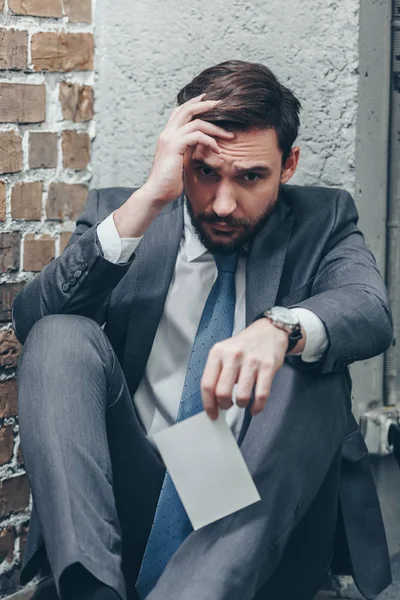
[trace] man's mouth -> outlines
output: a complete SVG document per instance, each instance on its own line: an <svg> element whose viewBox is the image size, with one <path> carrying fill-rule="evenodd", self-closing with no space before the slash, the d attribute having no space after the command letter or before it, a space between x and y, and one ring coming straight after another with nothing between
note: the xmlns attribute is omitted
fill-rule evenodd
<svg viewBox="0 0 400 600"><path fill-rule="evenodd" d="M211 223L211 226L216 229L222 231L231 231L234 229L233 227L228 225L225 223Z"/></svg>

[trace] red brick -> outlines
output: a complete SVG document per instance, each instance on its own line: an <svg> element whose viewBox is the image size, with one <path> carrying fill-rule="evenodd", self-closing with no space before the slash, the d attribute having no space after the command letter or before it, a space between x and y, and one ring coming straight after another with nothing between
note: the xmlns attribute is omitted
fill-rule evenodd
<svg viewBox="0 0 400 600"><path fill-rule="evenodd" d="M47 219L52 219L61 220L67 219L75 221L82 212L84 206L87 198L88 189L85 185L79 184L51 183L48 194L46 209Z"/></svg>
<svg viewBox="0 0 400 600"><path fill-rule="evenodd" d="M5 221L6 217L6 186L4 181L0 181L0 221Z"/></svg>
<svg viewBox="0 0 400 600"><path fill-rule="evenodd" d="M87 71L93 69L94 44L92 34L88 33L41 32L33 35L31 48L33 65L36 71L44 70L56 72L59 71L65 72L75 70Z"/></svg>
<svg viewBox="0 0 400 600"><path fill-rule="evenodd" d="M28 54L28 35L27 31L11 29L0 28L0 70L21 70L27 68Z"/></svg>
<svg viewBox="0 0 400 600"><path fill-rule="evenodd" d="M86 22L90 23L92 19L91 4L93 0L64 0L64 9L66 14L71 22Z"/></svg>
<svg viewBox="0 0 400 600"><path fill-rule="evenodd" d="M60 255L62 254L66 247L72 235L72 232L61 232L60 235Z"/></svg>
<svg viewBox="0 0 400 600"><path fill-rule="evenodd" d="M7 417L16 416L18 413L18 405L17 407L18 396L17 379L10 379L0 383L0 418L2 419Z"/></svg>
<svg viewBox="0 0 400 600"><path fill-rule="evenodd" d="M77 170L86 168L90 160L90 139L88 133L81 133L74 131L64 131L62 135L63 167Z"/></svg>
<svg viewBox="0 0 400 600"><path fill-rule="evenodd" d="M9 7L12 12L19 15L27 15L58 18L63 16L62 7L62 0L9 0Z"/></svg>
<svg viewBox="0 0 400 600"><path fill-rule="evenodd" d="M24 286L24 282L8 283L4 282L0 284L0 321L5 322L10 322L12 317L11 313L12 305L17 294L22 290Z"/></svg>
<svg viewBox="0 0 400 600"><path fill-rule="evenodd" d="M0 132L0 173L12 173L22 171L22 138L14 131L7 131L5 132Z"/></svg>
<svg viewBox="0 0 400 600"><path fill-rule="evenodd" d="M43 122L46 118L46 85L38 85L10 83L0 83L0 122L7 123L32 123Z"/></svg>
<svg viewBox="0 0 400 600"><path fill-rule="evenodd" d="M61 104L64 119L76 122L82 122L91 120L94 114L93 101L93 90L91 86L75 84L68 82L61 82L59 97Z"/></svg>
<svg viewBox="0 0 400 600"><path fill-rule="evenodd" d="M28 479L26 475L22 475L1 481L0 494L0 516L3 517L13 512L17 512L29 508L29 501L30 491Z"/></svg>
<svg viewBox="0 0 400 600"><path fill-rule="evenodd" d="M58 137L57 133L45 132L31 132L29 136L29 169L46 168L56 168L58 161Z"/></svg>
<svg viewBox="0 0 400 600"><path fill-rule="evenodd" d="M15 529L10 525L4 529L0 531L0 564L5 560L10 564L13 560L14 551L15 535Z"/></svg>
<svg viewBox="0 0 400 600"><path fill-rule="evenodd" d="M0 331L0 367L5 369L14 368L17 366L19 355L20 355L22 346L17 339L13 329L6 330Z"/></svg>
<svg viewBox="0 0 400 600"><path fill-rule="evenodd" d="M0 428L0 465L6 464L11 460L14 446L14 442L13 429L11 425L7 425Z"/></svg>
<svg viewBox="0 0 400 600"><path fill-rule="evenodd" d="M42 234L40 238L36 239L34 234L30 233L25 235L24 242L24 254L23 271L30 271L39 272L55 258L55 240L48 234Z"/></svg>
<svg viewBox="0 0 400 600"><path fill-rule="evenodd" d="M13 219L28 220L41 220L42 202L43 182L23 182L21 183L17 183L13 186L11 198L11 215Z"/></svg>
<svg viewBox="0 0 400 600"><path fill-rule="evenodd" d="M0 272L6 272L17 271L19 267L20 253L20 234L17 232L5 232L0 234Z"/></svg>

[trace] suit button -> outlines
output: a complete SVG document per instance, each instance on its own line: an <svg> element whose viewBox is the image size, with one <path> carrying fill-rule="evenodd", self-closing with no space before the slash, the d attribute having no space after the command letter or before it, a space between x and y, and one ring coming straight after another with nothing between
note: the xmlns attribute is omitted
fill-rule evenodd
<svg viewBox="0 0 400 600"><path fill-rule="evenodd" d="M77 280L76 279L74 276L72 276L68 278L68 282L71 286L75 285Z"/></svg>
<svg viewBox="0 0 400 600"><path fill-rule="evenodd" d="M78 269L74 272L74 277L79 278L82 274L82 270Z"/></svg>
<svg viewBox="0 0 400 600"><path fill-rule="evenodd" d="M68 283L63 283L62 285L62 289L65 293L66 292L68 291L70 287Z"/></svg>
<svg viewBox="0 0 400 600"><path fill-rule="evenodd" d="M82 270L85 270L87 268L88 264L87 262L82 262L80 266Z"/></svg>

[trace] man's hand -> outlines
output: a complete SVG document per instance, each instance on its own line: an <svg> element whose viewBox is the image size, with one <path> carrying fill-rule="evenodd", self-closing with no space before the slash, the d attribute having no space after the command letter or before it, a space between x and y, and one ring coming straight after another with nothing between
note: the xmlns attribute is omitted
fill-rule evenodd
<svg viewBox="0 0 400 600"><path fill-rule="evenodd" d="M183 164L185 152L191 147L201 144L208 147L218 155L221 151L217 143L218 138L229 140L234 139L234 134L214 124L204 121L199 117L204 113L215 107L221 101L211 100L202 100L205 93L186 102L173 110L165 127L158 139L154 158L150 174L144 185L133 193L124 204L115 211L113 219L118 233L121 238L141 237L164 207L178 197L183 192Z"/></svg>
<svg viewBox="0 0 400 600"><path fill-rule="evenodd" d="M269 395L274 375L283 365L288 343L288 334L284 331L277 328L266 319L259 319L238 334L215 344L210 351L201 381L201 390L204 409L213 421L218 417L218 406L227 409L233 405L232 398L233 387L237 382L236 399L238 406L245 407L249 403L254 385L256 385L254 399L251 411L253 416L259 413L263 410Z"/></svg>
<svg viewBox="0 0 400 600"><path fill-rule="evenodd" d="M164 129L158 138L154 160L150 174L144 186L153 202L162 207L178 197L183 192L183 161L185 153L189 148L201 144L209 148L218 155L221 151L215 138L221 138L227 140L234 138L234 134L214 124L202 120L200 115L215 107L221 101L217 100L202 100L205 94L201 94L174 109Z"/></svg>

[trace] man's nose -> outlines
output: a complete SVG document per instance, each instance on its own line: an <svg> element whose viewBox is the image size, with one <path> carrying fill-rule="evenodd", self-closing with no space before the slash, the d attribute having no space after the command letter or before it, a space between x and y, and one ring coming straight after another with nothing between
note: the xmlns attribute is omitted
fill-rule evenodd
<svg viewBox="0 0 400 600"><path fill-rule="evenodd" d="M229 186L224 186L220 185L216 191L213 202L213 211L221 217L224 217L234 212L237 206L237 203L232 189L229 188Z"/></svg>

